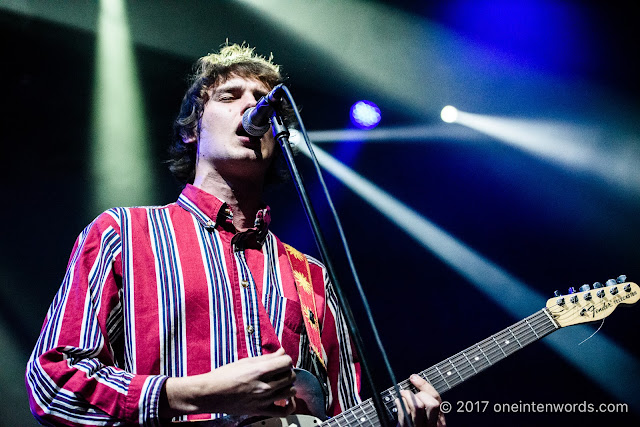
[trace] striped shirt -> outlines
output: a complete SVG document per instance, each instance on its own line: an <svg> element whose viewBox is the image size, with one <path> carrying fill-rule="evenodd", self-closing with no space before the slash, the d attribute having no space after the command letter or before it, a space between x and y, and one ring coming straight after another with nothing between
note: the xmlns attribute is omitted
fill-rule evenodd
<svg viewBox="0 0 640 427"><path fill-rule="evenodd" d="M27 366L26 382L33 414L41 423L61 425L159 425L158 410L160 392L167 377L201 374L240 359L274 352L282 346L298 368L307 366L309 348L294 279L283 244L268 230L269 218L268 207L258 216L255 228L238 239L226 204L198 188L188 185L175 203L160 207L113 208L101 214L78 236L62 284L49 309L39 338ZM334 415L359 402L360 370L354 356L348 332L324 267L308 256L329 382L329 415ZM216 418L220 414L200 414L178 420Z"/></svg>

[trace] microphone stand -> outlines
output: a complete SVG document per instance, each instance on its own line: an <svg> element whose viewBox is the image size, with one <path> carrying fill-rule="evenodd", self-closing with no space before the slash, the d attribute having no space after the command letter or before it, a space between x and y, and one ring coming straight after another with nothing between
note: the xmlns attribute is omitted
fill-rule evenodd
<svg viewBox="0 0 640 427"><path fill-rule="evenodd" d="M339 304L345 316L346 322L354 342L356 350L360 358L360 364L364 375L368 381L373 393L372 399L379 420L383 427L391 427L388 416L378 390L375 385L372 374L366 361L362 339L347 301L338 282L320 226L309 196L295 162L289 140L289 132L278 110L278 105L274 105L274 110L271 120L271 125L274 137L282 148L287 164L305 211L330 279L335 288ZM407 414L406 408L403 413ZM405 407L400 399L401 404Z"/></svg>

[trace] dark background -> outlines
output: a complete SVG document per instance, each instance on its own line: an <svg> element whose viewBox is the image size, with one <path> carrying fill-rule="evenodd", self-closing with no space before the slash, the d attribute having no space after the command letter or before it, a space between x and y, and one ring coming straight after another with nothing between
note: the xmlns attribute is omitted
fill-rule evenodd
<svg viewBox="0 0 640 427"><path fill-rule="evenodd" d="M638 160L639 144L638 14L631 5L533 2L451 2L428 6L411 2L374 3L438 28L482 53L468 61L442 46L435 56L443 62L423 66L451 70L456 79L445 83L424 82L439 87L432 101L425 93L425 110L402 104L400 92L390 96L376 85L359 82L333 60L330 52L339 44L323 49L269 22L244 2L159 2L139 2L128 7L154 162L154 179L160 204L173 202L181 189L163 165L172 127L193 61L225 41L247 42L264 54L272 53L290 77L289 84L309 130L352 128L347 115L352 103L367 96L379 104L383 117L381 127L424 125L441 126L439 111L447 102L438 98L450 91L453 104L477 113L528 119L552 119L603 129L602 147L625 152L627 162ZM31 425L22 372L50 302L62 278L75 237L98 213L87 208L91 185L87 161L91 131L90 114L94 72L96 7L67 1L48 12L46 2L32 2L28 8L10 3L0 8L3 164L1 181L5 202L2 212L0 320L3 345L0 381L5 394L0 425ZM337 143L322 146L350 167L536 291L551 298L553 291L625 274L634 282L640 275L636 237L640 231L637 169L633 169L623 188L587 172L563 167L487 137L458 140L452 136L371 144ZM393 369L401 380L520 320L492 300L332 177L326 176ZM443 396L455 405L448 425L560 425L566 422L585 425L637 425L640 413L612 414L496 414L493 403L626 403L640 411L638 312L637 306L608 317L600 332L633 357L631 366L611 365L594 375L615 379L632 392L624 401L596 383L545 343L536 343ZM317 250L291 183L268 192L275 234L302 250L317 255ZM382 386L390 386L338 252L336 261L369 350L370 361ZM421 39L403 39L400 31L371 39L367 49L382 39L398 40L398 51L420 48ZM455 413L458 401L490 401L486 413ZM580 352L591 343L577 344L588 336L566 330L558 332ZM332 248L337 244L325 206L316 202ZM414 78L398 65L397 87ZM359 16L324 17L358 24ZM316 31L332 27L319 16ZM163 37L152 37L154 29L166 27ZM217 24L209 28L206 21L215 15ZM308 182L315 195L317 187L309 176Z"/></svg>

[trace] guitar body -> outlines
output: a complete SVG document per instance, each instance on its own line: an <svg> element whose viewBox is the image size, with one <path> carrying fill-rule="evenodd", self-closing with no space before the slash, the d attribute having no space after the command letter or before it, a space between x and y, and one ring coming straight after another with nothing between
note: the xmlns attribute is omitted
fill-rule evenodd
<svg viewBox="0 0 640 427"><path fill-rule="evenodd" d="M289 416L280 418L268 418L264 419L260 417L234 416L227 416L212 420L196 420L178 423L178 424L189 425L193 424L196 427L274 427L315 427L320 425L324 422L320 419L311 415L293 414Z"/></svg>
<svg viewBox="0 0 640 427"><path fill-rule="evenodd" d="M214 420L196 420L184 422L184 424L194 424L198 427L272 427L295 426L302 427L317 426L327 419L325 408L325 400L321 385L318 379L311 373L303 369L295 368L296 377L295 381L296 395L295 399L296 403L296 414L281 418L270 418L228 415Z"/></svg>
<svg viewBox="0 0 640 427"><path fill-rule="evenodd" d="M323 421L311 415L294 415L282 418L271 418L255 422L247 425L243 423L243 426L250 427L316 427L322 424Z"/></svg>
<svg viewBox="0 0 640 427"><path fill-rule="evenodd" d="M626 276L621 276L616 280L608 280L605 287L597 281L592 290L588 285L586 290L564 296L559 295L547 301L546 307L511 326L417 374L425 379L441 394L481 372L527 345L538 340L563 327L600 320L608 316L620 305L630 305L640 300L640 287L634 282L625 282ZM316 415L292 415L287 417L266 419L232 416L202 422L204 426L217 427L225 426L254 427L272 427L351 426L355 425L362 426L380 427L381 423L377 415L371 398L328 420L324 408L324 398L320 383L312 374L304 370L296 369L296 397L297 411ZM390 388L381 393L388 419L395 418L396 411L395 404L396 393L394 388ZM416 391L410 381L406 380L397 385L402 390Z"/></svg>

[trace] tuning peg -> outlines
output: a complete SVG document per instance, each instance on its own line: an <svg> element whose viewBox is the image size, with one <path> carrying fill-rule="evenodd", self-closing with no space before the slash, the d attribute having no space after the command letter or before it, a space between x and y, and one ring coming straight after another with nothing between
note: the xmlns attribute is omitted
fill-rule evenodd
<svg viewBox="0 0 640 427"><path fill-rule="evenodd" d="M589 291L591 289L590 286L591 285L585 284L579 288L579 291L582 292Z"/></svg>
<svg viewBox="0 0 640 427"><path fill-rule="evenodd" d="M627 278L627 276L625 275L620 275L616 280L617 283L620 284L626 282Z"/></svg>
<svg viewBox="0 0 640 427"><path fill-rule="evenodd" d="M605 291L601 289L597 291L596 294L599 298L603 298L605 295Z"/></svg>
<svg viewBox="0 0 640 427"><path fill-rule="evenodd" d="M617 283L615 279L610 279L606 281L606 286L613 286L617 285Z"/></svg>
<svg viewBox="0 0 640 427"><path fill-rule="evenodd" d="M559 290L555 290L554 292L554 296L557 297L556 304L560 306L563 306L565 303L564 298L562 298L562 295Z"/></svg>
<svg viewBox="0 0 640 427"><path fill-rule="evenodd" d="M576 292L574 288L575 287L571 287L568 289L568 293L571 294L575 293Z"/></svg>
<svg viewBox="0 0 640 427"><path fill-rule="evenodd" d="M603 286L601 282L594 282L593 287L594 289L598 288L602 288Z"/></svg>

